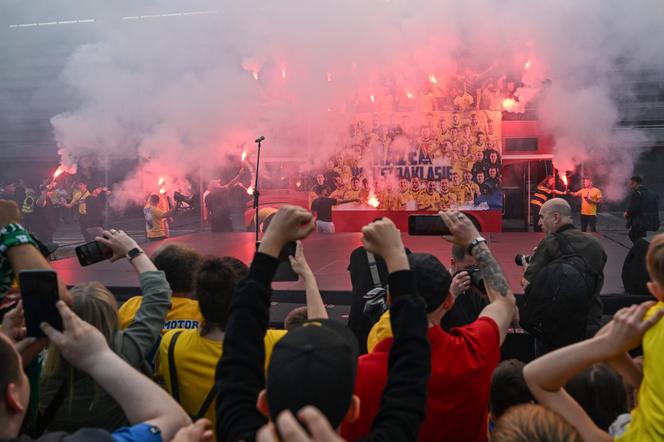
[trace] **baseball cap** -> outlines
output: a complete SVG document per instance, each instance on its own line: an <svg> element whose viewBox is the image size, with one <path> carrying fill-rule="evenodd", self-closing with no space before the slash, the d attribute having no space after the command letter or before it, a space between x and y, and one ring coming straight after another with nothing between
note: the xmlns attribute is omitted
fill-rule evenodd
<svg viewBox="0 0 664 442"><path fill-rule="evenodd" d="M280 412L287 409L295 414L306 405L314 405L326 416L333 428L338 428L349 409L354 388L357 368L358 344L354 334L342 323L326 319L306 321L299 327L287 333L274 347L268 369L266 387L267 401L272 419L276 419Z"/></svg>
<svg viewBox="0 0 664 442"><path fill-rule="evenodd" d="M418 294L426 301L427 313L432 312L444 302L448 295L452 279L451 275L439 259L432 255L427 253L415 253L408 256L411 269L415 275Z"/></svg>

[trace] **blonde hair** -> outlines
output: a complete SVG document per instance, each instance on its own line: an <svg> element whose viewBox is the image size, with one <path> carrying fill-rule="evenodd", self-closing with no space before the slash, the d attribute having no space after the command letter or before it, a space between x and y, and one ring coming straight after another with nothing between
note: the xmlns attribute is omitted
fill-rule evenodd
<svg viewBox="0 0 664 442"><path fill-rule="evenodd" d="M118 310L117 303L113 295L105 286L98 282L92 282L75 286L70 291L73 301L72 310L85 321L96 327L104 336L111 347L113 336L119 327ZM55 345L49 344L43 375L46 377L53 376L62 368L70 367L62 357L59 351ZM73 377L73 372L71 369L70 373Z"/></svg>
<svg viewBox="0 0 664 442"><path fill-rule="evenodd" d="M513 407L506 411L497 422L491 437L492 442L546 442L550 441L569 442L582 442L582 438L576 430L561 417L552 411L540 405L526 404Z"/></svg>
<svg viewBox="0 0 664 442"><path fill-rule="evenodd" d="M647 270L651 278L661 286L664 287L664 233L655 236L650 243L646 257Z"/></svg>

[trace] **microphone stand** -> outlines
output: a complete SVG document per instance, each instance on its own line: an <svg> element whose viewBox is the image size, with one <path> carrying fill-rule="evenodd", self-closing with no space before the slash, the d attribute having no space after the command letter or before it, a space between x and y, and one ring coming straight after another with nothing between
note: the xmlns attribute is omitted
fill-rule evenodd
<svg viewBox="0 0 664 442"><path fill-rule="evenodd" d="M259 235L259 193L258 189L259 169L260 160L261 144L264 139L262 136L255 140L257 144L257 158L255 170L255 179L253 197L253 206L255 210L255 241L258 245Z"/></svg>

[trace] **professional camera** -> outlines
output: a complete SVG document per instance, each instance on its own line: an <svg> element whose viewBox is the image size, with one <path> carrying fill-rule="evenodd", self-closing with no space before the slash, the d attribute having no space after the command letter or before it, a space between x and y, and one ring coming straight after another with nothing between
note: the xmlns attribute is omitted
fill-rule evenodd
<svg viewBox="0 0 664 442"><path fill-rule="evenodd" d="M530 264L532 257L532 255L517 254L515 257L515 261L516 265L521 266L523 266L525 262L526 264Z"/></svg>
<svg viewBox="0 0 664 442"><path fill-rule="evenodd" d="M383 287L376 287L365 294L363 297L366 300L363 312L369 319L372 324L378 322L383 313L389 309L387 302L387 290Z"/></svg>
<svg viewBox="0 0 664 442"><path fill-rule="evenodd" d="M485 287L482 275L479 266L469 266L464 268L458 272L453 276L461 272L465 272L469 275L471 282L471 286L475 287L485 293Z"/></svg>

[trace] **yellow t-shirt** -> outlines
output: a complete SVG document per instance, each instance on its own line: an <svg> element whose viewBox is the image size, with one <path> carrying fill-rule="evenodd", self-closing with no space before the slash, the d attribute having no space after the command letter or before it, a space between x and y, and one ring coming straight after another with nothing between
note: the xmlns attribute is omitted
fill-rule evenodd
<svg viewBox="0 0 664 442"><path fill-rule="evenodd" d="M430 194L426 191L421 193L418 197L418 209L438 210L440 203L440 195L436 192Z"/></svg>
<svg viewBox="0 0 664 442"><path fill-rule="evenodd" d="M203 320L197 300L181 297L171 297L171 308L168 313L162 331L162 335L169 330L178 329L197 329ZM132 322L141 305L142 300L142 296L135 296L126 301L120 308L118 313L120 329L126 329Z"/></svg>
<svg viewBox="0 0 664 442"><path fill-rule="evenodd" d="M475 157L471 151L466 155L462 155L464 154L459 153L457 157L457 161L453 168L462 175L463 173L471 171L473 166Z"/></svg>
<svg viewBox="0 0 664 442"><path fill-rule="evenodd" d="M464 204L467 200L465 199L466 193L465 186L462 184L457 185L450 185L450 193L454 195L457 203L460 204Z"/></svg>
<svg viewBox="0 0 664 442"><path fill-rule="evenodd" d="M439 204L438 209L443 210L452 208L456 205L457 201L457 196L449 190L447 193L439 193Z"/></svg>
<svg viewBox="0 0 664 442"><path fill-rule="evenodd" d="M201 337L197 330L185 330L179 336L175 345L174 356L179 388L180 404L187 413L193 416L197 414L214 383L216 367L222 355L223 343ZM159 348L159 353L155 370L158 380L168 392L172 394L168 357L169 346L176 331L172 330L163 335ZM273 349L277 342L286 334L286 330L268 330L264 339L266 359L265 368L267 368ZM212 421L212 427L216 428L215 415L216 406L213 401L204 416Z"/></svg>
<svg viewBox="0 0 664 442"><path fill-rule="evenodd" d="M389 309L381 317L378 322L374 324L368 335L367 340L367 349L370 353L376 345L381 341L386 338L393 336L391 326Z"/></svg>
<svg viewBox="0 0 664 442"><path fill-rule="evenodd" d="M151 211L152 217L152 227L148 229L147 236L149 238L159 238L167 236L166 217L164 211L156 207L152 206L146 206Z"/></svg>
<svg viewBox="0 0 664 442"><path fill-rule="evenodd" d="M644 334L642 341L644 358L643 377L638 395L638 405L631 413L631 420L625 433L615 441L659 441L664 440L664 350L664 320L660 320ZM658 310L664 308L664 302L660 301L654 306L650 308L645 317L650 317Z"/></svg>
<svg viewBox="0 0 664 442"><path fill-rule="evenodd" d="M586 215L593 216L597 214L597 208L598 204L591 203L586 200L587 196L593 200L598 200L602 198L602 192L597 188L593 187L589 189L582 189L579 191L579 195L581 198L581 214Z"/></svg>
<svg viewBox="0 0 664 442"><path fill-rule="evenodd" d="M380 208L384 210L401 210L403 203L402 196L395 192L389 192L386 190L380 193L378 198L381 204Z"/></svg>

